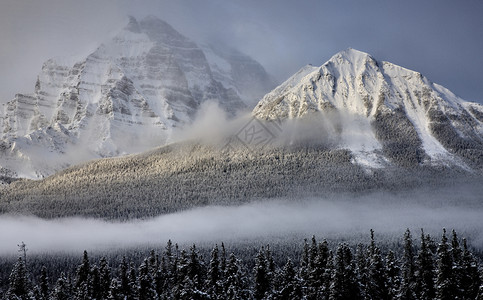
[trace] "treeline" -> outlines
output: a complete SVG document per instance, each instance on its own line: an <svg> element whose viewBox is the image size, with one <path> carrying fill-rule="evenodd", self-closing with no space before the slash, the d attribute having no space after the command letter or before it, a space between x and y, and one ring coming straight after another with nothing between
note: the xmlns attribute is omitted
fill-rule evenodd
<svg viewBox="0 0 483 300"><path fill-rule="evenodd" d="M348 150L328 150L312 147L266 149L254 152L246 150L222 151L213 147L188 144L173 144L145 154L95 161L71 168L42 180L19 180L0 190L0 213L19 213L48 218L79 216L109 219L124 219L143 218L208 205L230 205L243 203L256 199L279 197L293 197L299 199L305 196L324 195L328 193L350 192L357 193L374 190L404 190L415 187L437 185L446 178L464 177L468 175L449 170L418 168L407 170L400 168L375 169L370 172L351 162L353 158Z"/></svg>
<svg viewBox="0 0 483 300"><path fill-rule="evenodd" d="M460 240L454 230L448 239L445 229L438 244L422 231L418 248L407 229L400 249L392 249L384 254L376 243L372 229L369 243L353 248L342 242L336 247L330 247L327 241L317 242L314 236L310 242L306 240L301 248L300 261L294 262L289 257L284 265L277 265L269 245L262 247L252 259L253 263L241 260L232 253L228 255L223 244L212 249L209 259L204 259L194 244L187 250L181 250L169 240L162 254L151 251L138 267L124 256L116 270L112 270L106 258L102 258L97 262L92 262L85 251L81 262L73 273L62 272L54 284L50 284L47 268L43 267L38 278L30 278L25 252L18 259L11 272L7 291L3 299L293 299L483 299L482 274L477 260L469 249L465 239Z"/></svg>

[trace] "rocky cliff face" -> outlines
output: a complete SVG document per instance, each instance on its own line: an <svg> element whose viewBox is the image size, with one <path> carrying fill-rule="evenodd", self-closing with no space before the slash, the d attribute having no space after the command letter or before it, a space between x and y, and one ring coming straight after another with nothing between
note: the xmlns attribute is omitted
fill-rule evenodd
<svg viewBox="0 0 483 300"><path fill-rule="evenodd" d="M42 177L71 164L98 157L106 157L142 151L167 143L172 138L173 130L191 123L200 105L206 101L216 101L228 114L233 116L270 88L271 81L263 67L251 58L235 52L222 52L198 45L179 33L168 24L154 17L147 17L139 22L131 17L128 25L113 38L100 46L84 60L74 63L57 59L45 62L35 84L35 92L31 95L19 94L4 106L2 140L1 165L4 174L11 174L7 169L21 176ZM257 82L256 89L251 89L251 81Z"/></svg>
<svg viewBox="0 0 483 300"><path fill-rule="evenodd" d="M464 101L440 85L431 82L419 73L390 63L378 61L368 54L353 49L349 49L336 54L320 67L306 66L284 83L265 96L253 110L253 114L258 118L267 120L282 119L302 119L309 116L326 120L327 127L337 139L338 146L352 150L356 162L372 166L380 166L389 160L405 166L429 163L455 163L464 166L470 165L479 167L483 166L483 105Z"/></svg>

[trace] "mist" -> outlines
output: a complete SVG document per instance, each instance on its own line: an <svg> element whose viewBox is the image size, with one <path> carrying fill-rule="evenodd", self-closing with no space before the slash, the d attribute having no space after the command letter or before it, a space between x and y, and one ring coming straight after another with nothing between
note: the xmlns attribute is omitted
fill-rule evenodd
<svg viewBox="0 0 483 300"><path fill-rule="evenodd" d="M372 227L378 236L393 239L400 238L407 227L416 235L421 227L438 241L442 228L455 229L461 237L467 237L471 246L483 249L483 207L480 196L481 187L472 190L465 186L457 190L450 188L436 192L428 190L414 190L398 194L388 193L373 193L357 197L346 195L329 195L324 198L310 198L302 200L282 199L256 201L240 206L209 206L161 216L152 219L123 222L110 222L92 219L70 218L47 220L34 217L6 215L0 216L0 255L16 254L18 243L25 242L31 253L74 252L101 250L105 251L123 248L148 246L152 247L164 245L169 238L178 243L212 243L262 240L268 242L272 239L306 238L315 235L321 239L347 239L356 236L366 236Z"/></svg>

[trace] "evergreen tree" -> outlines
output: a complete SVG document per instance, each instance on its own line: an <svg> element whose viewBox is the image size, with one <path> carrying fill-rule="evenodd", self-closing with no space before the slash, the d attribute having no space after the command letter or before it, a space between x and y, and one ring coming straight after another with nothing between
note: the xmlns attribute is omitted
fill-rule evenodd
<svg viewBox="0 0 483 300"><path fill-rule="evenodd" d="M91 299L103 299L102 297L100 279L100 274L97 265L94 265L91 270L90 273L89 281L88 286L89 294L88 294Z"/></svg>
<svg viewBox="0 0 483 300"><path fill-rule="evenodd" d="M155 289L153 285L153 279L151 275L150 264L148 259L145 259L139 268L138 285L138 299L141 300L146 300L155 299L156 295Z"/></svg>
<svg viewBox="0 0 483 300"><path fill-rule="evenodd" d="M333 300L344 299L361 299L360 292L356 277L355 270L352 260L352 254L350 249L347 244L343 243L338 246L336 253L334 267L334 271L332 275L331 285L330 288L329 299Z"/></svg>
<svg viewBox="0 0 483 300"><path fill-rule="evenodd" d="M368 278L366 292L366 299L379 299L383 300L385 299L389 299L389 295L386 283L385 271L385 267L378 247L374 246L372 255L369 260L368 273Z"/></svg>
<svg viewBox="0 0 483 300"><path fill-rule="evenodd" d="M400 268L397 262L393 251L389 251L389 252L386 258L386 278L389 299L396 299L397 297L401 281L400 274Z"/></svg>
<svg viewBox="0 0 483 300"><path fill-rule="evenodd" d="M365 298L367 286L368 286L368 259L367 255L371 252L368 248L366 252L363 245L359 243L357 246L355 255L356 267L356 271L358 282L361 291L361 295L364 299Z"/></svg>
<svg viewBox="0 0 483 300"><path fill-rule="evenodd" d="M44 265L43 267L42 265L41 272L39 279L39 299L42 300L48 300L49 298L49 279L47 273L47 269Z"/></svg>
<svg viewBox="0 0 483 300"><path fill-rule="evenodd" d="M129 268L125 256L123 256L122 260L118 268L118 275L120 287L120 294L125 296L129 295L130 288L129 279Z"/></svg>
<svg viewBox="0 0 483 300"><path fill-rule="evenodd" d="M401 281L400 290L398 296L399 300L411 300L416 299L414 291L415 291L415 279L414 274L415 270L414 261L414 251L412 241L412 237L409 229L407 229L404 235L404 251L402 260L401 275Z"/></svg>
<svg viewBox="0 0 483 300"><path fill-rule="evenodd" d="M118 279L114 278L113 278L110 284L110 286L107 299L112 300L122 300L126 298L127 300L127 297L123 294L122 290L122 286L120 281Z"/></svg>
<svg viewBox="0 0 483 300"><path fill-rule="evenodd" d="M248 284L246 280L247 275L246 277L243 273L240 266L240 262L233 253L231 253L227 262L226 267L225 277L224 284L224 290L225 298L233 300L244 299L248 299L249 297Z"/></svg>
<svg viewBox="0 0 483 300"><path fill-rule="evenodd" d="M269 279L267 264L264 248L262 247L259 252L257 256L255 261L254 274L254 282L255 280L253 291L253 295L256 300L263 299L270 289L271 283Z"/></svg>
<svg viewBox="0 0 483 300"><path fill-rule="evenodd" d="M84 299L88 298L89 292L89 286L88 288L90 273L90 264L88 256L87 251L84 250L82 263L78 266L76 275L75 290L75 298L78 299Z"/></svg>
<svg viewBox="0 0 483 300"><path fill-rule="evenodd" d="M211 253L211 257L209 265L208 273L207 286L207 290L212 299L217 299L222 293L222 288L223 290L221 279L220 263L219 256L219 252L218 245L215 245Z"/></svg>
<svg viewBox="0 0 483 300"><path fill-rule="evenodd" d="M298 278L297 273L291 260L289 259L283 268L279 273L277 277L275 289L273 293L273 299L288 299L286 300L295 299L302 299L303 297L300 285L300 282Z"/></svg>
<svg viewBox="0 0 483 300"><path fill-rule="evenodd" d="M478 265L475 259L469 250L467 244L466 239L463 239L462 267L461 289L463 290L463 299L475 299L477 296L479 287L482 283L480 277L478 269Z"/></svg>
<svg viewBox="0 0 483 300"><path fill-rule="evenodd" d="M29 281L27 272L23 257L19 256L16 263L13 268L10 274L9 281L10 285L6 295L6 299L29 299L31 295L30 287L30 283Z"/></svg>
<svg viewBox="0 0 483 300"><path fill-rule="evenodd" d="M71 291L69 283L64 273L62 272L55 285L51 294L50 300L68 300L72 299L71 296Z"/></svg>
<svg viewBox="0 0 483 300"><path fill-rule="evenodd" d="M444 228L442 237L441 242L438 246L437 252L438 256L437 276L436 285L436 299L442 300L446 300L455 299L455 287L453 281L453 265L452 256L446 235L446 231Z"/></svg>
<svg viewBox="0 0 483 300"><path fill-rule="evenodd" d="M435 289L434 282L435 278L434 269L435 268L434 263L433 255L429 247L430 239L429 235L425 237L423 229L421 229L421 246L419 250L417 258L416 271L415 278L416 276L416 294L420 300L426 300L435 299Z"/></svg>
<svg viewBox="0 0 483 300"><path fill-rule="evenodd" d="M99 268L100 294L103 299L107 299L109 292L109 291L111 284L111 270L105 257L102 257L99 263Z"/></svg>

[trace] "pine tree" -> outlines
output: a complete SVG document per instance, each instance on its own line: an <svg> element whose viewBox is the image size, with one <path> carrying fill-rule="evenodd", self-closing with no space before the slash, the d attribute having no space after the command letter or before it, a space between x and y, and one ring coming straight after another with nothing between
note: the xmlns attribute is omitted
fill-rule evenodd
<svg viewBox="0 0 483 300"><path fill-rule="evenodd" d="M352 260L352 254L350 249L347 244L343 243L338 246L336 253L335 259L334 270L332 277L330 289L329 299L333 300L344 299L361 299L360 292L356 277L355 270Z"/></svg>
<svg viewBox="0 0 483 300"><path fill-rule="evenodd" d="M264 298L267 292L269 292L271 284L269 279L268 272L267 263L266 261L264 248L262 247L259 252L257 256L255 261L254 274L254 281L255 281L254 285L253 294L254 298L258 300Z"/></svg>
<svg viewBox="0 0 483 300"><path fill-rule="evenodd" d="M366 291L368 284L368 259L367 255L372 251L365 251L364 247L360 242L357 246L355 256L356 267L356 271L358 282L361 291L361 295L364 299L366 295Z"/></svg>
<svg viewBox="0 0 483 300"><path fill-rule="evenodd" d="M30 289L30 284L23 256L19 256L16 263L13 268L10 274L9 281L10 285L6 295L6 299L29 299Z"/></svg>
<svg viewBox="0 0 483 300"><path fill-rule="evenodd" d="M400 268L396 260L396 258L393 251L389 251L389 252L386 258L386 273L388 294L390 299L396 299L397 297L401 281L400 274Z"/></svg>
<svg viewBox="0 0 483 300"><path fill-rule="evenodd" d="M449 247L445 229L443 229L443 233L442 238L437 250L438 258L437 278L436 283L436 299L442 300L446 300L455 299L455 289L453 281L453 267L452 254Z"/></svg>
<svg viewBox="0 0 483 300"><path fill-rule="evenodd" d="M156 295L155 289L153 285L153 279L151 275L151 272L149 264L150 264L148 259L145 259L139 268L138 285L138 299L141 300L146 300L155 299Z"/></svg>
<svg viewBox="0 0 483 300"><path fill-rule="evenodd" d="M480 277L478 269L478 265L475 259L471 253L468 249L466 239L463 239L462 267L462 273L461 284L462 284L461 288L463 291L463 299L474 299L477 297L479 288L482 283Z"/></svg>
<svg viewBox="0 0 483 300"><path fill-rule="evenodd" d="M368 273L368 279L366 291L366 299L379 299L383 300L385 299L389 299L389 294L387 288L385 273L385 268L380 251L379 247L374 247L372 251L373 253L369 260Z"/></svg>
<svg viewBox="0 0 483 300"><path fill-rule="evenodd" d="M100 293L101 297L105 299L108 297L110 287L111 283L111 270L105 257L102 257L99 263L99 267Z"/></svg>
<svg viewBox="0 0 483 300"><path fill-rule="evenodd" d="M412 300L416 298L414 293L415 289L415 279L414 274L415 270L414 261L414 251L413 247L411 234L409 229L407 229L404 235L404 251L402 260L401 277L401 281L400 290L398 296L399 300Z"/></svg>
<svg viewBox="0 0 483 300"><path fill-rule="evenodd" d="M424 235L423 229L421 229L421 246L419 250L417 258L416 271L415 278L416 276L416 294L420 300L426 300L435 299L435 291L434 282L435 278L434 269L435 268L434 263L433 255L429 247L430 241L430 237Z"/></svg>
<svg viewBox="0 0 483 300"><path fill-rule="evenodd" d="M113 278L111 281L110 285L107 299L110 300L122 300L128 297L125 297L121 290L121 283L117 278Z"/></svg>
<svg viewBox="0 0 483 300"><path fill-rule="evenodd" d="M49 279L47 273L47 269L44 265L43 267L42 265L41 272L39 279L39 299L42 300L48 300L49 298L49 282L48 284Z"/></svg>
<svg viewBox="0 0 483 300"><path fill-rule="evenodd" d="M129 281L129 268L125 256L123 256L122 260L118 268L118 275L120 287L120 294L125 296L129 295L130 288Z"/></svg>
<svg viewBox="0 0 483 300"><path fill-rule="evenodd" d="M88 256L87 251L84 250L82 263L78 266L76 275L75 290L76 299L85 299L89 294L89 288L88 288L90 273L90 264Z"/></svg>
<svg viewBox="0 0 483 300"><path fill-rule="evenodd" d="M221 274L220 267L219 252L218 245L215 245L211 253L211 257L209 265L208 273L207 286L207 290L212 299L217 299L222 293Z"/></svg>
<svg viewBox="0 0 483 300"><path fill-rule="evenodd" d="M88 294L91 299L102 299L101 287L100 280L100 274L97 265L94 265L91 270L90 273L88 288L89 293Z"/></svg>
<svg viewBox="0 0 483 300"><path fill-rule="evenodd" d="M300 281L298 278L297 273L291 260L289 258L287 262L277 276L275 290L273 294L273 299L302 299L303 296L300 285Z"/></svg>
<svg viewBox="0 0 483 300"><path fill-rule="evenodd" d="M62 272L55 285L52 292L50 299L53 300L68 300L72 299L71 297L71 293L69 284L67 279L64 273Z"/></svg>

